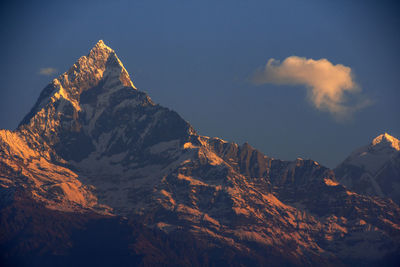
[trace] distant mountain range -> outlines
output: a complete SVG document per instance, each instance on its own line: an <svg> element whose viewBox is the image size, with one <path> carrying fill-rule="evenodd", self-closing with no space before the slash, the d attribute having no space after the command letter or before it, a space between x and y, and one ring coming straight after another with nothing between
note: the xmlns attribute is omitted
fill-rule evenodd
<svg viewBox="0 0 400 267"><path fill-rule="evenodd" d="M279 266L317 265L321 266L360 265L397 265L400 259L399 156L399 140L386 134L375 138L371 145L355 152L333 171L312 160L283 161L266 156L248 144L241 145L197 134L193 127L175 112L154 103L147 94L136 89L123 65L113 50L99 41L86 56L81 57L69 70L55 79L43 90L34 106L15 131L0 130L0 259L5 266L155 266Z"/></svg>

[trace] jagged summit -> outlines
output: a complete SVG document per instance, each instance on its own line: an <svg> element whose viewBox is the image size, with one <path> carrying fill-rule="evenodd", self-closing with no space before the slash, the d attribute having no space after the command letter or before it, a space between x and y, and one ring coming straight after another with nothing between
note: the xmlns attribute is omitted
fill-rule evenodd
<svg viewBox="0 0 400 267"><path fill-rule="evenodd" d="M30 124L32 118L42 110L45 114L49 105L54 107L54 103L61 103L56 105L61 107L68 106L72 106L75 113L81 111L81 97L83 93L89 90L97 90L97 94L106 93L111 93L127 87L128 88L136 90L127 71L113 49L104 44L103 40L99 40L96 44L90 51L87 56L80 57L70 68L70 69L53 80L41 93L36 103L32 109L22 121L19 126ZM99 87L103 88L100 92Z"/></svg>
<svg viewBox="0 0 400 267"><path fill-rule="evenodd" d="M99 40L96 44L91 50L91 51L96 50L105 50L110 52L114 52L114 50L110 48L110 47L105 44L103 40Z"/></svg>
<svg viewBox="0 0 400 267"><path fill-rule="evenodd" d="M64 80L81 82L84 80L88 80L87 87L81 88L80 92L88 89L97 83L102 79L109 78L107 75L113 75L113 79L119 79L124 86L136 88L133 84L127 71L113 49L106 45L103 40L99 40L93 48L92 48L87 56L83 56L65 73L58 78L59 80L66 81ZM82 87L82 83L78 85Z"/></svg>
<svg viewBox="0 0 400 267"><path fill-rule="evenodd" d="M70 69L52 81L42 92L36 104L31 111L20 124L19 129L29 137L36 136L33 142L50 144L63 159L72 160L79 162L91 155L100 158L121 153L126 153L124 158L128 165L129 157L136 158L138 153L148 153L143 151L149 146L158 142L185 139L195 130L174 111L155 105L146 93L138 91L133 84L128 73L114 51L101 40L90 50L89 55L80 57ZM171 127L167 132L164 127Z"/></svg>
<svg viewBox="0 0 400 267"><path fill-rule="evenodd" d="M380 135L373 139L372 143L371 144L372 146L388 144L388 145L397 150L400 150L400 140L392 136L385 132L385 133Z"/></svg>
<svg viewBox="0 0 400 267"><path fill-rule="evenodd" d="M111 55L115 55L115 51L104 43L103 40L99 40L92 48L89 52L87 56L81 57L83 58L88 57L86 58L91 58L94 60L107 60Z"/></svg>

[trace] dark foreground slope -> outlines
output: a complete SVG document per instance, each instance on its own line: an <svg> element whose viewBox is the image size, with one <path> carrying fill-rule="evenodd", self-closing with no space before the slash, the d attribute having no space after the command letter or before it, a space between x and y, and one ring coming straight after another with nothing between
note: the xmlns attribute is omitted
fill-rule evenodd
<svg viewBox="0 0 400 267"><path fill-rule="evenodd" d="M268 257L251 257L229 247L209 247L206 242L199 242L192 236L186 233L168 235L158 229L151 229L139 223L120 216L106 216L91 212L63 212L49 209L31 199L20 192L16 192L11 202L1 207L0 224L0 256L1 266L161 266L224 266L261 265ZM277 256L275 262L284 263Z"/></svg>

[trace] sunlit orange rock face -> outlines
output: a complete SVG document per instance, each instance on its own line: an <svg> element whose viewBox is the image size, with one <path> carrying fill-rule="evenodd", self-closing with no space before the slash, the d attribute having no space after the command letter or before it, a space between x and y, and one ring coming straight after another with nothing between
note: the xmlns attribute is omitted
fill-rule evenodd
<svg viewBox="0 0 400 267"><path fill-rule="evenodd" d="M350 190L337 181L333 172L314 161L301 159L291 162L270 158L247 144L239 145L219 139L198 135L192 127L175 112L156 104L143 92L135 88L127 72L113 50L100 40L86 56L80 58L68 71L52 81L42 92L36 104L15 131L0 130L0 178L2 206L7 218L2 220L3 229L13 228L14 234L2 239L2 246L10 259L19 253L34 253L28 246L17 250L9 244L17 239L18 227L24 220L14 220L15 228L6 221L13 219L11 210L21 209L20 201L35 203L28 213L38 208L44 217L59 214L79 218L63 223L56 221L48 227L59 227L64 234L60 239L66 242L57 252L73 258L77 243L71 233L82 229L94 235L99 231L97 220L123 220L109 224L133 232L140 224L148 233L123 241L130 258L141 253L144 257L135 258L135 264L176 265L181 251L186 253L178 264L224 265L332 265L390 263L398 257L400 240L400 209L392 200L359 194ZM52 229L49 233L42 229L45 233L34 239L35 235L30 236L29 242L46 247L46 237L55 236ZM49 255L56 255L57 241L48 251ZM33 227L41 227L33 220Z"/></svg>

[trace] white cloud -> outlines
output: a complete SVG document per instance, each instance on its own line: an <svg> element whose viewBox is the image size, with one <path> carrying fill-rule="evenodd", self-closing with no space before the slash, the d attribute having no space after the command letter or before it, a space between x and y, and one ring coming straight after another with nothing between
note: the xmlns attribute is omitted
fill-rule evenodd
<svg viewBox="0 0 400 267"><path fill-rule="evenodd" d="M293 56L286 58L283 62L273 59L269 60L264 68L257 71L252 79L255 84L264 84L268 83L282 85L305 85L308 89L308 97L316 108L320 110L330 112L336 119L343 119L350 116L355 111L369 104L369 101L361 98L361 88L354 81L351 68L340 64L334 65L326 59L313 60L302 57Z"/></svg>
<svg viewBox="0 0 400 267"><path fill-rule="evenodd" d="M57 71L57 69L50 67L46 67L48 68L41 68L39 72L39 74L48 76L56 73Z"/></svg>

